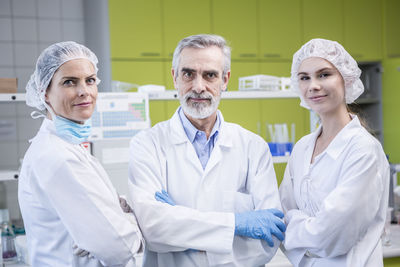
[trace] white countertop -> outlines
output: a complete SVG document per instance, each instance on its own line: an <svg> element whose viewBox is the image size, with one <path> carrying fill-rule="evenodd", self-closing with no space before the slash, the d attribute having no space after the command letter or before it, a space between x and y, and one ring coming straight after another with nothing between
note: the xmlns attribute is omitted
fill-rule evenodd
<svg viewBox="0 0 400 267"><path fill-rule="evenodd" d="M383 247L383 257L386 258L396 257L400 257L400 225L390 225L390 245L386 246L385 244ZM265 266L270 267L292 267L290 262L279 248L276 254L271 261ZM24 264L11 264L6 267L28 267L28 265ZM141 266L142 262L142 258L140 255L137 259L136 266Z"/></svg>
<svg viewBox="0 0 400 267"><path fill-rule="evenodd" d="M390 244L389 246L385 245L383 247L383 257L386 258L396 257L400 257L400 225L396 224L391 224L389 230L390 228Z"/></svg>
<svg viewBox="0 0 400 267"><path fill-rule="evenodd" d="M271 261L267 264L266 263L266 267L293 267L293 266L289 261L287 258L279 248L276 254ZM138 256L136 259L136 266L139 267L142 265L142 256ZM19 265L18 267L20 267Z"/></svg>

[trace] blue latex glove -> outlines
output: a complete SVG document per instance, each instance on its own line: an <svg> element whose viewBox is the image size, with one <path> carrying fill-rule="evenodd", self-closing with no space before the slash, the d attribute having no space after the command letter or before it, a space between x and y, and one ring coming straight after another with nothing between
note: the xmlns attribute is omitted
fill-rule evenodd
<svg viewBox="0 0 400 267"><path fill-rule="evenodd" d="M164 189L160 192L156 192L155 195L155 199L160 202L168 204L172 206L173 206L177 205L175 203L165 190Z"/></svg>
<svg viewBox="0 0 400 267"><path fill-rule="evenodd" d="M282 212L276 209L269 209L265 210L259 210L240 213L235 213L235 234L256 239L262 239L266 241L271 248L274 244L272 237L273 234L276 237L282 242L284 238L283 232L287 231L286 230L286 226L281 219L284 215Z"/></svg>

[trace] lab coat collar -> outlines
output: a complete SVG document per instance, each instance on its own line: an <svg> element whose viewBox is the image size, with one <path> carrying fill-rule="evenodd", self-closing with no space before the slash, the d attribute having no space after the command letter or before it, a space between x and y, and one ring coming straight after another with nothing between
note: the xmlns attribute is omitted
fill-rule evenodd
<svg viewBox="0 0 400 267"><path fill-rule="evenodd" d="M201 131L196 128L189 120L184 113L182 107L178 108L178 113L182 124L184 128L185 132L189 139L191 143L194 143L197 133ZM217 118L214 125L210 135L209 138L211 138L215 135L217 136L219 132L220 126L220 115L221 114L217 113ZM214 140L217 140L216 136Z"/></svg>
<svg viewBox="0 0 400 267"><path fill-rule="evenodd" d="M180 107L179 107L174 114L170 121L171 142L174 144L180 144L186 142L190 142L183 127L183 126L178 114ZM226 124L223 117L221 112L218 110L218 114L220 121L220 129L218 135L219 135L216 144L228 147L232 147L232 139L229 135L228 131L226 129Z"/></svg>
<svg viewBox="0 0 400 267"><path fill-rule="evenodd" d="M357 116L355 115L350 115L352 119L334 138L328 146L323 153L327 153L332 159L336 160L344 149L354 136L355 132L359 131L362 126ZM320 133L322 129L322 125L320 125L316 131L312 134L309 142L307 146L313 151L315 144L316 140Z"/></svg>
<svg viewBox="0 0 400 267"><path fill-rule="evenodd" d="M40 131L43 131L52 133L56 133L55 125L54 125L53 121L47 118L44 118L42 124L40 128Z"/></svg>

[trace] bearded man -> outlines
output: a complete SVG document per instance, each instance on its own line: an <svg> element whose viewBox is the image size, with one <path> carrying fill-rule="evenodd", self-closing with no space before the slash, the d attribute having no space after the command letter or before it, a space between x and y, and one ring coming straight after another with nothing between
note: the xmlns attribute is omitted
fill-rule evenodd
<svg viewBox="0 0 400 267"><path fill-rule="evenodd" d="M174 53L171 71L181 104L171 119L157 124L153 128L139 133L131 140L129 172L129 185L133 210L137 218L146 242L143 266L202 266L263 266L270 261L284 237L283 233L286 228L283 222L276 178L271 155L266 142L260 137L236 124L225 122L218 108L221 97L221 92L226 90L230 75L230 49L222 36L201 34L187 37L180 41Z"/></svg>

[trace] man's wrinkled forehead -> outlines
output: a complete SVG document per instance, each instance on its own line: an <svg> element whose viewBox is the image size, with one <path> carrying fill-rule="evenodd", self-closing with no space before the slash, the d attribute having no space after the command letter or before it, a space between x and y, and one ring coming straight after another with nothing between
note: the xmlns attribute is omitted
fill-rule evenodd
<svg viewBox="0 0 400 267"><path fill-rule="evenodd" d="M185 69L198 72L209 71L215 72L215 71L219 73L223 71L224 59L222 50L219 47L213 46L205 48L197 48L187 47L182 50L180 57L178 71L181 72Z"/></svg>

